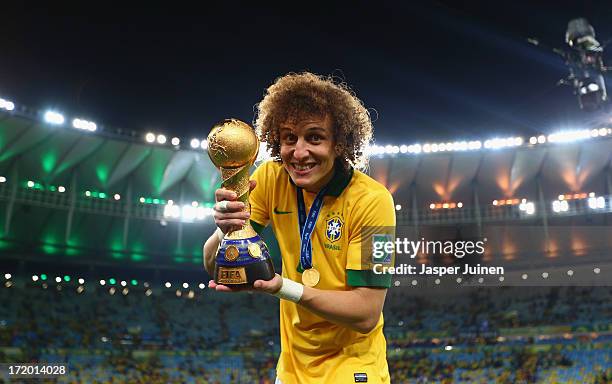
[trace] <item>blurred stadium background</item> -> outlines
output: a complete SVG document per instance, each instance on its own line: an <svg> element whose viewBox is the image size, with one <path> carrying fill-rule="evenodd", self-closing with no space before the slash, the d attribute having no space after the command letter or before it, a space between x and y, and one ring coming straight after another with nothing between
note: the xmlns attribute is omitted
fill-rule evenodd
<svg viewBox="0 0 612 384"><path fill-rule="evenodd" d="M205 139L119 131L55 111L36 111L4 99L0 100L0 345L0 362L66 362L71 373L53 383L272 383L279 349L278 306L276 298L246 293L229 296L208 291L201 260L201 246L214 227L210 215L220 175L207 158ZM393 383L602 383L611 381L612 322L611 247L612 131L604 120L574 131L548 132L532 137L477 138L467 142L412 143L372 146L369 173L393 193L399 226L420 231L430 230L462 237L479 236L490 228L505 235L487 249L483 261L505 261L508 279L426 281L404 277L395 278L384 309L389 365ZM278 249L269 230L264 235L278 263ZM527 242L522 227L544 240Z"/></svg>

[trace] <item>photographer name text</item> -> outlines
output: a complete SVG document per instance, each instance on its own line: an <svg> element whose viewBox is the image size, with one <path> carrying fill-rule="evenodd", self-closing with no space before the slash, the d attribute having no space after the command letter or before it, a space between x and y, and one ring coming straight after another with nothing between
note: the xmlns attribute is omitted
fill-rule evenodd
<svg viewBox="0 0 612 384"><path fill-rule="evenodd" d="M429 266L423 263L419 266L407 264L401 264L397 266L389 266L382 264L374 264L372 269L375 274L410 275L427 275L434 276L457 275L504 275L504 268L499 266L483 266L479 264L474 265L466 264L462 266Z"/></svg>

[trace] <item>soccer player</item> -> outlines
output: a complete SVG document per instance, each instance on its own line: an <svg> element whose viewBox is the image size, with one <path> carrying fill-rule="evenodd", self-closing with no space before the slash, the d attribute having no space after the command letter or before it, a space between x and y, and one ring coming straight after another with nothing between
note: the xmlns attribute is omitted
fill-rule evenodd
<svg viewBox="0 0 612 384"><path fill-rule="evenodd" d="M223 234L241 227L247 219L259 233L266 225L271 225L279 245L283 264L282 277L277 274L271 281L258 280L254 284L254 290L276 295L280 300L281 353L277 367L277 381L283 384L338 383L390 383L387 363L382 311L391 276L374 274L371 268L371 254L362 251L372 242L366 235L371 227L388 236L394 236L395 212L392 197L386 188L357 169L366 164L364 150L372 136L372 125L368 111L345 85L311 73L284 75L267 89L266 95L259 105L256 126L261 140L266 142L274 160L262 164L255 171L251 179L250 214L241 211L244 206L231 191L220 189L216 191L215 219L218 229L207 241L204 247L204 263L210 274L214 269L214 257ZM232 288L210 282L210 287L218 291L231 292ZM390 254L377 261L392 264L394 255Z"/></svg>

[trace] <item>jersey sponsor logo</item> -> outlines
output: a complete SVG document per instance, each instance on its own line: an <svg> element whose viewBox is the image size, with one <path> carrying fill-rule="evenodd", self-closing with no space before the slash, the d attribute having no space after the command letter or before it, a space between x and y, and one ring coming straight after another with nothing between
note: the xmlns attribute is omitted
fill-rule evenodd
<svg viewBox="0 0 612 384"><path fill-rule="evenodd" d="M389 243L394 247L393 239L391 235L387 234L372 234L372 262L375 264L390 264L392 261L393 251L389 252L389 247L387 246Z"/></svg>
<svg viewBox="0 0 612 384"><path fill-rule="evenodd" d="M334 242L338 240L342 236L342 232L343 222L340 217L334 216L326 221L326 237L330 242Z"/></svg>
<svg viewBox="0 0 612 384"><path fill-rule="evenodd" d="M365 383L368 381L367 377L367 373L354 373L354 382L357 383Z"/></svg>
<svg viewBox="0 0 612 384"><path fill-rule="evenodd" d="M274 214L280 215L293 213L293 211L282 211L277 208L279 207L275 207L273 211Z"/></svg>

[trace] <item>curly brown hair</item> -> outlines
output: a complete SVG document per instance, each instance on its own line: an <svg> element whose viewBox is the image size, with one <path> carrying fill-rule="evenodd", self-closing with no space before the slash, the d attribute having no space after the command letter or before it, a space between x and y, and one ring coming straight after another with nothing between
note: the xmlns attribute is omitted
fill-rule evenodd
<svg viewBox="0 0 612 384"><path fill-rule="evenodd" d="M280 161L280 124L288 121L295 122L305 117L316 116L324 116L329 113L334 123L334 133L335 147L339 160L346 170L350 166L360 169L365 167L367 163L366 146L371 141L373 128L369 112L345 83L336 82L331 76L325 77L308 72L301 73L290 73L277 79L267 90L263 99L257 106L256 117L254 123L262 142L266 142L274 160Z"/></svg>

